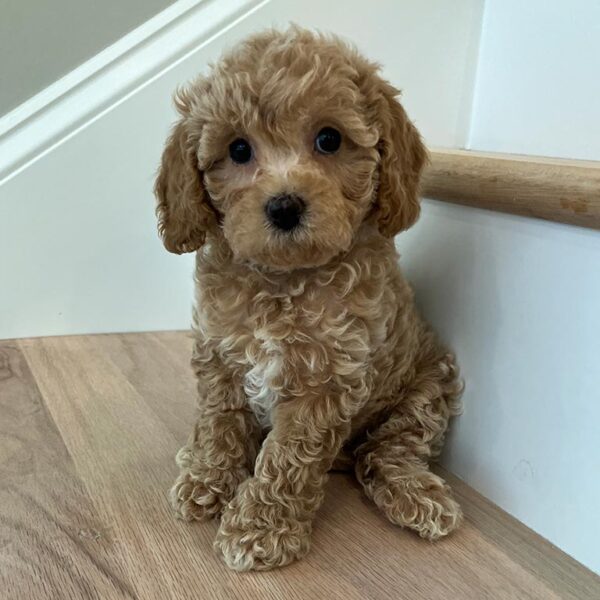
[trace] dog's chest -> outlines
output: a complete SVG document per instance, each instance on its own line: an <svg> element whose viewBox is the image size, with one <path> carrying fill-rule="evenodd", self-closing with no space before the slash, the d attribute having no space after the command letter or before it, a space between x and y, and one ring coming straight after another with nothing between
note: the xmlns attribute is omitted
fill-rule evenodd
<svg viewBox="0 0 600 600"><path fill-rule="evenodd" d="M382 310L381 304L391 300L382 294L384 270L372 268L367 264L358 268L355 263L342 264L333 269L308 276L291 275L281 282L245 272L240 275L211 269L208 273L198 272L197 331L209 356L218 356L234 385L243 388L243 397L263 427L272 425L273 408L280 403L301 398L318 397L335 386L340 386L358 396L365 395L370 379L371 350L382 345L387 335L387 324L394 312Z"/></svg>
<svg viewBox="0 0 600 600"><path fill-rule="evenodd" d="M305 330L305 324L298 306L290 298L280 297L267 302L261 302L261 306L254 310L250 310L239 333L239 346L236 352L231 353L228 359L242 366L244 391L249 405L252 409L259 423L266 428L272 425L271 415L274 407L294 386L293 379L301 360L297 340L300 332ZM248 304L252 309L252 301Z"/></svg>
<svg viewBox="0 0 600 600"><path fill-rule="evenodd" d="M227 306L222 302L217 313L211 308L202 315L202 328L207 331L226 367L235 372L237 381L241 382L246 399L260 424L267 429L272 425L272 413L275 406L283 400L304 395L306 386L316 387L325 375L329 360L328 349L337 343L329 337L322 297L318 293L304 294L302 286L290 293L269 291L249 286L229 291L229 298L235 298L235 302Z"/></svg>
<svg viewBox="0 0 600 600"><path fill-rule="evenodd" d="M261 426L266 427L271 426L271 414L274 407L280 399L280 391L284 370L284 348L282 342L269 332L267 328L256 332L246 349L245 357L246 367L243 379L244 391L248 402Z"/></svg>

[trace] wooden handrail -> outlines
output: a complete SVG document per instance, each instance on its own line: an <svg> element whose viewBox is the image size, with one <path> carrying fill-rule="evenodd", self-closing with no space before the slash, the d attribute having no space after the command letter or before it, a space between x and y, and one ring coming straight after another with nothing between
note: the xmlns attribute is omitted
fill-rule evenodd
<svg viewBox="0 0 600 600"><path fill-rule="evenodd" d="M592 228L600 230L600 162L548 158L520 155L487 153L474 151L436 148L430 150L431 163L426 169L423 177L421 191L423 197Z"/></svg>

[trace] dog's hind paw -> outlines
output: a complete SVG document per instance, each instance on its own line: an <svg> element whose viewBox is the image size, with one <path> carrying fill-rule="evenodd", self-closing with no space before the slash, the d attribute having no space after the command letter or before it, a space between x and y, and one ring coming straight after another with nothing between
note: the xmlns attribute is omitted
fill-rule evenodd
<svg viewBox="0 0 600 600"><path fill-rule="evenodd" d="M458 527L462 520L462 512L459 505L453 497L449 486L438 476L428 471L422 470L389 480L383 480L372 486L371 495L374 501L391 522L414 530L422 537L433 541L445 536Z"/></svg>

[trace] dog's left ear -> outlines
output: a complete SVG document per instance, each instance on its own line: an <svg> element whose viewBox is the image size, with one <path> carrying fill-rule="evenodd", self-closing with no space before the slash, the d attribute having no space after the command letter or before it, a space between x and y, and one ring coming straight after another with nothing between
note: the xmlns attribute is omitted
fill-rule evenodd
<svg viewBox="0 0 600 600"><path fill-rule="evenodd" d="M419 193L419 182L421 173L428 157L426 149L417 130L396 98L399 92L387 82L380 80L380 85L377 91L377 117L379 121L380 136L379 143L380 162L379 169L379 182L376 200L376 218L381 233L387 237L392 237L401 231L407 229L415 223L420 214Z"/></svg>

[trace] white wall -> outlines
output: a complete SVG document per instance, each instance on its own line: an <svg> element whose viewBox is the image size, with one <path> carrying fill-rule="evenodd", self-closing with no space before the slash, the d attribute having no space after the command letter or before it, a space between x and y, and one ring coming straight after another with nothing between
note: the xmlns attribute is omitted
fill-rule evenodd
<svg viewBox="0 0 600 600"><path fill-rule="evenodd" d="M2 0L0 7L0 117L4 114L70 71L173 2L173 0L47 0Z"/></svg>
<svg viewBox="0 0 600 600"><path fill-rule="evenodd" d="M471 147L483 150L600 160L600 2L596 0L486 0L477 84L469 143Z"/></svg>
<svg viewBox="0 0 600 600"><path fill-rule="evenodd" d="M156 232L152 183L166 134L174 115L170 97L176 86L197 74L228 45L249 33L273 24L286 25L289 21L337 31L355 40L369 55L385 64L387 76L404 89L407 107L432 144L445 145L463 144L466 138L464 98L471 95L476 43L480 27L481 1L461 0L450 7L445 0L430 0L424 5L394 0L378 1L378 11L365 11L362 0L336 2L275 0L263 4L250 3L256 10L236 26L196 48L183 47L184 55L109 109L0 186L0 338L95 332L188 328L192 298L191 257L170 256L160 245Z"/></svg>
<svg viewBox="0 0 600 600"><path fill-rule="evenodd" d="M428 201L420 223L397 241L424 313L456 349L466 379L465 414L456 422L445 457L445 464L475 488L587 566L600 573L600 514L600 232L596 231ZM565 3L559 0L486 0L471 132L471 146L476 149L600 159L600 2L590 0Z"/></svg>

